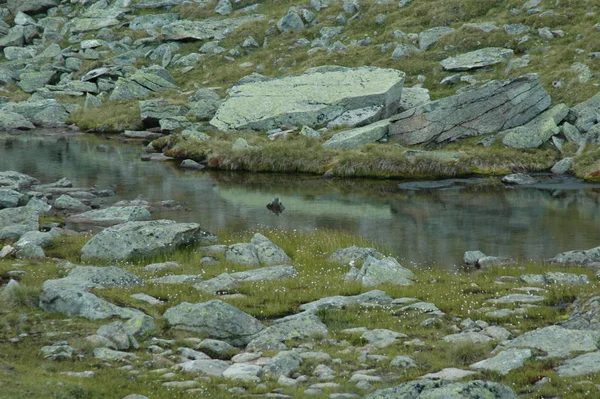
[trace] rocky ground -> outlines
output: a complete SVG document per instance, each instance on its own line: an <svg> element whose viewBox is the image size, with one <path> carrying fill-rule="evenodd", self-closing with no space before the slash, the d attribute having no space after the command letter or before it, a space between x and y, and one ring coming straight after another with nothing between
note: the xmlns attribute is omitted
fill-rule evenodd
<svg viewBox="0 0 600 399"><path fill-rule="evenodd" d="M470 273L408 269L360 239L330 232L244 232L211 234L196 224L151 219L151 205L142 199L113 203L111 191L75 186L67 179L44 185L31 176L0 171L0 323L0 398L144 398L203 397L432 398L597 397L600 379L598 276L600 249L575 250L533 264L469 251L463 260ZM121 134L120 139L148 142L143 160L182 160L182 167L313 173L335 176L426 177L505 173L504 184L531 184L536 180L520 172L549 170L595 180L600 175L600 101L599 86L600 32L597 4L588 0L507 2L408 0L277 2L178 0L6 0L0 5L0 91L0 128L16 135L39 127ZM100 233L90 237L65 228L65 222L94 226Z"/></svg>
<svg viewBox="0 0 600 399"><path fill-rule="evenodd" d="M156 140L147 149L146 160L184 159L182 167L313 173L340 176L430 177L551 170L555 173L571 172L591 180L597 179L600 108L598 69L600 42L598 6L586 0L555 3L533 0L521 4L501 2L491 5L473 1L345 1L275 2L180 0L123 0L109 1L11 0L1 9L0 49L5 56L0 63L0 78L5 96L0 107L0 128L14 132L39 127L60 127L70 124L84 130L121 133L125 139Z"/></svg>
<svg viewBox="0 0 600 399"><path fill-rule="evenodd" d="M108 398L238 397L397 398L451 397L455 398L596 397L599 393L600 347L598 292L600 248L566 252L533 264L468 250L464 256L465 270L457 273L438 269L411 270L356 237L330 232L246 232L216 236L194 224L150 219L151 205L141 199L111 203L111 191L75 187L66 177L52 184L40 184L35 178L15 172L0 172L0 240L5 243L0 252L0 386L3 397ZM94 236L65 229L64 221L72 220L102 230ZM508 177L511 183L528 178L514 174Z"/></svg>

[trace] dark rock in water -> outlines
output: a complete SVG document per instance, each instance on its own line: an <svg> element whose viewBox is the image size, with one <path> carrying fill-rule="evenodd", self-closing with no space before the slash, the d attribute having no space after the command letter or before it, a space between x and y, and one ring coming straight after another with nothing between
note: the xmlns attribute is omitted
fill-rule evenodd
<svg viewBox="0 0 600 399"><path fill-rule="evenodd" d="M269 210L278 215L284 211L285 209L284 205L280 202L279 198L275 198L273 201L266 206Z"/></svg>

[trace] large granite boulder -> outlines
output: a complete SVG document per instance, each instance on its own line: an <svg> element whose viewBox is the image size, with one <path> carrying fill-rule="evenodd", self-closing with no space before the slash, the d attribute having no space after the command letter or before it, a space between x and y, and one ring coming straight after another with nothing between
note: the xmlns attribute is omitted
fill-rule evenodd
<svg viewBox="0 0 600 399"><path fill-rule="evenodd" d="M179 116L184 116L189 110L187 107L175 104L163 99L157 99L153 100L139 101L140 113L143 122L146 127L155 127L159 126L159 121L163 119L171 118Z"/></svg>
<svg viewBox="0 0 600 399"><path fill-rule="evenodd" d="M158 220L154 221L142 221L130 222L108 228L94 236L81 250L82 259L94 259L125 260L133 257L153 255L162 252L171 251L181 246L190 245L203 240L210 241L213 236L209 233L202 231L199 225L194 223L178 223L168 220Z"/></svg>
<svg viewBox="0 0 600 399"><path fill-rule="evenodd" d="M500 48L485 48L459 55L455 57L450 57L441 61L441 64L445 71L464 71L486 67L503 62L513 55L514 55L514 51L510 49Z"/></svg>
<svg viewBox="0 0 600 399"><path fill-rule="evenodd" d="M384 118L394 114L399 106L404 77L404 73L397 70L371 67L349 68L338 67L334 68L323 67L304 74L262 81L251 82L234 86L210 123L222 131L242 129L267 130L285 125L306 125L310 127L324 124L335 119L347 111L373 106L382 106L381 118Z"/></svg>
<svg viewBox="0 0 600 399"><path fill-rule="evenodd" d="M35 125L42 127L59 127L64 126L64 124L71 114L64 105L53 99L46 99L44 100L26 101L15 103L12 102L0 105L0 108L5 111L20 114Z"/></svg>
<svg viewBox="0 0 600 399"><path fill-rule="evenodd" d="M163 26L161 31L164 40L168 41L187 40L207 40L217 38L221 38L229 32L234 30L241 25L246 23L259 21L265 18L265 15L256 14L236 18L220 19L213 19L211 18L198 21L184 20L175 21Z"/></svg>
<svg viewBox="0 0 600 399"><path fill-rule="evenodd" d="M88 290L101 288L138 286L144 282L140 278L122 269L115 267L88 267L78 266L70 272L66 278L48 280L44 282L40 296L40 307L48 312L59 312L71 316L78 316L93 320L103 319L116 316L122 318L143 317L143 313L135 309L120 307L100 298Z"/></svg>
<svg viewBox="0 0 600 399"><path fill-rule="evenodd" d="M235 346L240 345L245 345L250 341L252 336L264 329L264 326L255 318L230 305L219 300L212 300L207 302L194 304L185 302L169 309L164 313L164 317L172 328L198 332L207 337L225 341Z"/></svg>
<svg viewBox="0 0 600 399"><path fill-rule="evenodd" d="M493 133L525 124L549 107L551 100L536 74L529 74L518 78L500 81L493 81L473 90L428 103L404 112L391 118L391 123L388 134L392 141L398 141L405 145L428 144L436 144L448 142L463 138Z"/></svg>
<svg viewBox="0 0 600 399"><path fill-rule="evenodd" d="M454 382L444 379L435 380L431 379L423 379L403 383L394 387L378 390L366 396L365 399L431 399L435 398L454 399L478 399L482 398L491 399L517 399L518 397L512 389L504 385L488 381L477 380L465 382Z"/></svg>
<svg viewBox="0 0 600 399"><path fill-rule="evenodd" d="M40 182L37 179L25 174L13 171L2 171L0 174L0 187L20 191L24 188L31 186Z"/></svg>
<svg viewBox="0 0 600 399"><path fill-rule="evenodd" d="M539 147L546 142L553 136L560 132L558 124L565 119L569 112L569 108L564 104L559 104L547 110L523 126L516 127L502 133L504 136L502 140L503 144L507 146L520 149L529 148L535 148Z"/></svg>
<svg viewBox="0 0 600 399"><path fill-rule="evenodd" d="M20 79L21 79L18 85L22 90L28 93L31 93L51 83L55 78L57 76L55 71L51 70L52 71L29 72L21 74Z"/></svg>

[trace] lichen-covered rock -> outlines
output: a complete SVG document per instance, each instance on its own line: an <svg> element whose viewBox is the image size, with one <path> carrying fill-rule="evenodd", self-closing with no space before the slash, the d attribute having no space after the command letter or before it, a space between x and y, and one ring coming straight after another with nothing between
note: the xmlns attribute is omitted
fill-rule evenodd
<svg viewBox="0 0 600 399"><path fill-rule="evenodd" d="M113 267L85 267L79 266L72 270L67 277L60 279L48 280L43 284L40 296L40 307L48 312L58 312L73 316L80 316L92 320L104 319L115 316L122 318L129 318L143 315L139 310L128 308L122 308L98 297L88 290L95 288L133 286L141 284L142 280L138 277L119 268Z"/></svg>
<svg viewBox="0 0 600 399"><path fill-rule="evenodd" d="M514 50L503 48L485 48L459 55L455 57L450 57L441 61L441 64L445 71L464 71L481 68L497 64L503 62L514 54Z"/></svg>
<svg viewBox="0 0 600 399"><path fill-rule="evenodd" d="M107 228L92 238L81 250L82 259L99 259L124 260L139 256L147 256L162 252L172 251L179 247L196 243L204 240L209 241L213 236L209 233L202 231L199 225L194 223L178 223L168 220L130 222Z"/></svg>
<svg viewBox="0 0 600 399"><path fill-rule="evenodd" d="M345 279L353 281L361 281L363 286L371 287L383 284L402 285L406 286L413 284L412 279L416 277L411 271L405 268L397 262L397 260L391 257L386 257L381 260L368 256L360 270L354 268L346 275Z"/></svg>
<svg viewBox="0 0 600 399"><path fill-rule="evenodd" d="M167 41L176 40L206 40L221 37L227 33L234 30L239 26L245 23L259 21L265 18L265 15L256 14L236 18L220 19L206 19L199 21L182 20L172 22L162 27L162 31L163 39Z"/></svg>
<svg viewBox="0 0 600 399"><path fill-rule="evenodd" d="M517 399L518 397L512 389L504 385L488 381L477 380L465 382L454 382L444 379L423 379L403 383L392 388L382 389L365 396L365 399L431 399L435 398L454 399L478 399L482 398L491 399Z"/></svg>
<svg viewBox="0 0 600 399"><path fill-rule="evenodd" d="M575 352L590 352L598 350L598 342L600 339L600 331L578 330L571 330L558 326L549 326L528 332L508 342L503 345L508 348L532 348L541 350L547 353L548 357L557 357L561 358L566 357Z"/></svg>
<svg viewBox="0 0 600 399"><path fill-rule="evenodd" d="M0 129L9 129L30 130L36 128L31 122L21 115L16 113L3 110L0 110Z"/></svg>
<svg viewBox="0 0 600 399"><path fill-rule="evenodd" d="M373 248L365 247L352 246L350 247L344 248L337 250L328 258L328 262L331 262L345 264L350 264L350 263L358 265L369 257L379 259L383 258L383 254Z"/></svg>
<svg viewBox="0 0 600 399"><path fill-rule="evenodd" d="M399 142L406 145L425 144L436 144L450 142L458 139L494 133L525 124L549 107L551 102L550 97L541 84L537 75L530 74L518 78L500 81L492 81L478 88L416 107L391 118L389 133L390 140Z"/></svg>
<svg viewBox="0 0 600 399"><path fill-rule="evenodd" d="M557 254L556 256L548 260L550 263L568 265L587 265L595 263L600 262L600 247L596 247L588 250L577 250L569 251Z"/></svg>
<svg viewBox="0 0 600 399"><path fill-rule="evenodd" d="M209 337L225 341L233 345L244 345L248 343L253 335L264 329L264 327L258 320L236 308L219 300L212 300L207 302L193 304L185 302L169 309L165 312L164 317L172 328L197 332Z"/></svg>
<svg viewBox="0 0 600 399"><path fill-rule="evenodd" d="M324 336L329 332L326 326L316 315L309 313L302 313L276 320L273 325L268 327L257 334L248 345L246 349L249 351L268 350L277 349L276 345L289 341Z"/></svg>
<svg viewBox="0 0 600 399"><path fill-rule="evenodd" d="M212 125L223 131L242 129L267 130L284 125L305 125L312 127L331 121L349 110L373 106L383 106L382 117L388 117L396 112L399 105L404 78L404 73L398 70L369 67L359 68L337 68L330 70L323 68L299 75L242 84L233 87L224 103L220 106L215 116L211 121Z"/></svg>
<svg viewBox="0 0 600 399"><path fill-rule="evenodd" d="M376 142L387 136L390 123L389 118L366 126L340 132L335 134L323 144L323 147L329 149L353 149L367 144L371 144Z"/></svg>
<svg viewBox="0 0 600 399"><path fill-rule="evenodd" d="M256 233L251 240L251 244L255 247L259 262L266 265L276 265L290 263L291 259L282 249L260 233Z"/></svg>
<svg viewBox="0 0 600 399"><path fill-rule="evenodd" d="M519 126L503 132L499 134L504 135L502 143L507 146L520 149L529 148L537 148L549 140L553 136L560 132L559 123L565 119L569 112L569 108L564 104L559 104L547 110L523 126Z"/></svg>

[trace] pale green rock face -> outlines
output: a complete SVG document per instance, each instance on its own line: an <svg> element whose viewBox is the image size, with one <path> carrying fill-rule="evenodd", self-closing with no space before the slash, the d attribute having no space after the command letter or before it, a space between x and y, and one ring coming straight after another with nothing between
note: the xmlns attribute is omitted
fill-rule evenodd
<svg viewBox="0 0 600 399"><path fill-rule="evenodd" d="M569 108L564 104L560 104L539 115L527 124L506 131L503 140L503 144L507 146L520 149L529 148L536 148L542 145L552 137L560 132L558 125L561 121L565 119L569 112Z"/></svg>
<svg viewBox="0 0 600 399"><path fill-rule="evenodd" d="M368 67L360 68L336 68L332 70L322 69L306 74L244 84L233 87L228 97L218 110L210 124L223 131L243 129L267 130L284 125L304 125L312 127L324 124L338 117L347 111L372 106L383 106L382 118L395 114L399 104L405 74L399 70Z"/></svg>
<svg viewBox="0 0 600 399"><path fill-rule="evenodd" d="M255 14L236 18L230 18L222 20L213 19L209 19L198 21L183 20L170 23L162 28L162 33L165 40L187 40L191 39L198 40L205 40L212 39L218 36L223 36L227 30L233 30L242 24L264 19L265 15Z"/></svg>
<svg viewBox="0 0 600 399"><path fill-rule="evenodd" d="M500 48L484 48L445 59L440 62L445 71L464 71L481 68L497 64L503 62L513 55L514 55L514 51L510 49Z"/></svg>
<svg viewBox="0 0 600 399"><path fill-rule="evenodd" d="M363 145L374 143L387 135L390 123L389 119L387 119L367 126L344 131L336 134L323 144L323 148L334 149L350 149L359 147Z"/></svg>

